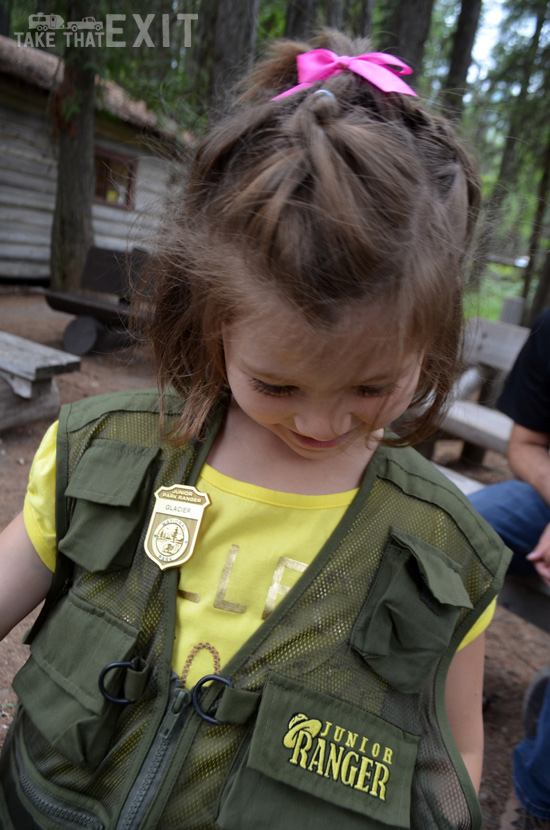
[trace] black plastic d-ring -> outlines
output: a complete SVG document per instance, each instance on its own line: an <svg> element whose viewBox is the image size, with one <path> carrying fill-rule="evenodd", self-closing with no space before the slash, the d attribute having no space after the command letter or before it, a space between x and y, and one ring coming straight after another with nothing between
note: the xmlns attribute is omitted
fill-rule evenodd
<svg viewBox="0 0 550 830"><path fill-rule="evenodd" d="M198 693L204 684L210 681L216 681L232 688L234 684L228 679L218 675L206 675L198 681L192 690L192 700L193 706L196 712L201 718L209 723L216 725L218 725L222 722L208 715L200 708L198 697Z"/></svg>
<svg viewBox="0 0 550 830"><path fill-rule="evenodd" d="M128 662L114 662L107 665L101 670L98 680L98 683L101 694L110 702L123 705L135 703L134 700L123 698L116 698L109 694L105 687L104 682L107 674L111 671L118 668L123 668L130 669L137 672L137 669L135 663L126 661Z"/></svg>

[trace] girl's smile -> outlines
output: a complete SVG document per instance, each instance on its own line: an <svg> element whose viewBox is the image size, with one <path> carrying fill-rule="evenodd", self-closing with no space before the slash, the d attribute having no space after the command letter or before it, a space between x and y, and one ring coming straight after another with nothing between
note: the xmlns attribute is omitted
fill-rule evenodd
<svg viewBox="0 0 550 830"><path fill-rule="evenodd" d="M369 437L376 446L383 435L383 429L407 409L417 387L421 366L421 352L417 349L401 355L383 314L371 304L345 312L328 333L313 329L299 314L281 300L270 302L270 313L237 322L225 331L224 342L227 377L234 401L246 419L249 428L260 426L269 434L276 437L293 453L308 459L333 457L347 451L371 456L372 451L365 446ZM270 435L265 435L267 448Z"/></svg>
<svg viewBox="0 0 550 830"><path fill-rule="evenodd" d="M346 442L350 435L350 433L346 433L346 434L327 441L321 441L314 438L308 437L295 432L294 434L299 443L303 445L305 448L324 450L336 449Z"/></svg>

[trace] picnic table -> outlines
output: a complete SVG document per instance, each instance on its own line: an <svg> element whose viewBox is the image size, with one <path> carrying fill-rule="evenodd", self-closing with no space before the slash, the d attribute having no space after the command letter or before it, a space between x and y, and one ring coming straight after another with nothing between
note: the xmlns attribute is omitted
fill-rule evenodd
<svg viewBox="0 0 550 830"><path fill-rule="evenodd" d="M465 358L466 370L455 384L453 399L443 419L438 435L421 448L424 455L431 458L436 439L446 437L462 439L464 443L461 458L477 465L483 463L485 452L490 449L506 454L513 423L509 417L495 408L506 378L529 334L529 329L516 324L475 317L468 322L465 344Z"/></svg>
<svg viewBox="0 0 550 830"><path fill-rule="evenodd" d="M482 464L486 450L495 450L505 455L514 421L495 408L505 380L531 330L507 320L491 321L481 318L474 318L469 321L466 334L465 357L467 368L455 385L455 398L444 418L439 436L463 439L462 459L477 464ZM499 604L531 623L550 633L550 589L534 572L529 578L507 575L498 599ZM436 465L446 475L467 495L485 486L474 480L442 466Z"/></svg>
<svg viewBox="0 0 550 830"><path fill-rule="evenodd" d="M0 331L0 431L42 418L49 418L57 416L60 406L60 395L55 379L56 375L66 372L75 371L80 368L80 360L77 356L33 342L24 338Z"/></svg>
<svg viewBox="0 0 550 830"><path fill-rule="evenodd" d="M131 342L131 335L129 331L131 281L139 277L145 265L147 254L144 250L135 248L131 251L110 250L92 246L88 252L78 291L47 291L45 296L48 305L55 310L76 315L67 326L63 335L63 345L67 351L77 355L83 355L93 351L106 351L122 347Z"/></svg>

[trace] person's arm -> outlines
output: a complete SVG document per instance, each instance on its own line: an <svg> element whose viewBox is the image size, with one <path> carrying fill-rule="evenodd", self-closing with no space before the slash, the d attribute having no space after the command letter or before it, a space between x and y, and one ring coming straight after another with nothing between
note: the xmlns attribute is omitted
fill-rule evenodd
<svg viewBox="0 0 550 830"><path fill-rule="evenodd" d="M534 487L544 500L550 506L550 456L549 451L550 435L533 431L514 423L508 449L508 459L512 470L516 477ZM550 586L550 523L543 532L533 552L526 557L531 561L543 580Z"/></svg>
<svg viewBox="0 0 550 830"><path fill-rule="evenodd" d="M484 666L484 634L482 634L455 654L449 669L446 685L446 709L452 732L475 789L478 793L480 788L484 745L482 703Z"/></svg>
<svg viewBox="0 0 550 830"><path fill-rule="evenodd" d="M4 638L12 628L37 606L46 596L52 581L53 574L43 563L31 542L25 527L22 512L5 529L0 535L0 640Z"/></svg>

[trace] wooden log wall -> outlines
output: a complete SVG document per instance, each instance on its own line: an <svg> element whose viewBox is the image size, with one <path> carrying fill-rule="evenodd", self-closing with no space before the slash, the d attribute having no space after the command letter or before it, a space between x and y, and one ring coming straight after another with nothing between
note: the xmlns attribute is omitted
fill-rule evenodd
<svg viewBox="0 0 550 830"><path fill-rule="evenodd" d="M46 94L27 89L22 91L0 77L0 282L49 282L50 237L55 200L57 169L57 152L48 116ZM95 246L115 250L150 247L163 212L171 168L169 163L153 155L142 145L140 131L126 124L117 125L98 116L96 128L96 143L98 147L138 160L134 207L131 211L105 204L94 203L92 209Z"/></svg>
<svg viewBox="0 0 550 830"><path fill-rule="evenodd" d="M38 108L35 96L21 96L18 101L16 91L2 89L0 84L0 279L13 278L47 278L49 273L50 236L55 197L57 165L45 114Z"/></svg>

